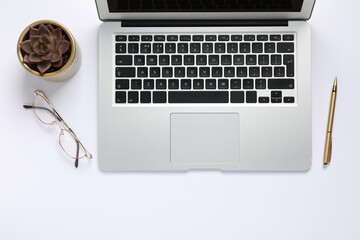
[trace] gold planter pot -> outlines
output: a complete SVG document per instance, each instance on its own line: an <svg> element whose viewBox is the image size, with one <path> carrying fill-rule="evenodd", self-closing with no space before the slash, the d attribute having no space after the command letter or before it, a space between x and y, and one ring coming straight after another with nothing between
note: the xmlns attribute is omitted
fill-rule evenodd
<svg viewBox="0 0 360 240"><path fill-rule="evenodd" d="M78 70L81 64L81 56L80 49L78 45L70 31L66 27L59 23L55 21L51 20L40 20L29 25L22 33L19 38L17 46L17 53L19 60L21 64L26 70L32 74L48 81L57 82L66 80L72 77ZM49 24L60 27L65 33L68 37L70 41L71 49L70 57L69 58L65 65L58 70L53 72L41 74L39 72L32 69L26 64L23 62L23 58L21 50L20 44L24 39L28 33L31 27L35 27L43 23L44 25Z"/></svg>

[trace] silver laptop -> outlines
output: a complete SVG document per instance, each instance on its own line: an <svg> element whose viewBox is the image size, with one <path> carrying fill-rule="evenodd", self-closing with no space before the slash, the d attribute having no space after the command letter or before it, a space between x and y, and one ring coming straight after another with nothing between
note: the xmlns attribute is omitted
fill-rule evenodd
<svg viewBox="0 0 360 240"><path fill-rule="evenodd" d="M104 22L99 29L98 140L99 168L106 171L180 171L196 169L239 170L307 170L311 167L312 145L311 91L311 46L310 27L305 21L310 18L315 0L104 0L96 0L99 17Z"/></svg>

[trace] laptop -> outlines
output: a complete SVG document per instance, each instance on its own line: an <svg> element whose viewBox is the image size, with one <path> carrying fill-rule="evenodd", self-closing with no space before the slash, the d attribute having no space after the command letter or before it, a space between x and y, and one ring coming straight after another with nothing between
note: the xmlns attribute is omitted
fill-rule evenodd
<svg viewBox="0 0 360 240"><path fill-rule="evenodd" d="M311 77L311 41L310 28L306 21L311 15L315 0L96 0L99 17L104 22L99 29L98 129L98 156L100 169L107 171L168 171L207 170L234 171L243 170L304 171L310 168L312 152Z"/></svg>

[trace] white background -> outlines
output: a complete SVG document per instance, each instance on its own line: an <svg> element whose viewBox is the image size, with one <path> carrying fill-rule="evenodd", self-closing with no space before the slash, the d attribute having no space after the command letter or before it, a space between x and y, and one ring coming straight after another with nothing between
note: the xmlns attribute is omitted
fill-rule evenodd
<svg viewBox="0 0 360 240"><path fill-rule="evenodd" d="M0 240L19 239L225 239L360 239L360 233L360 128L359 100L360 78L360 3L356 1L317 0L310 23L312 28L313 106L313 162L311 170L299 173L259 172L224 173L215 171L199 171L184 173L105 173L98 170L97 147L97 39L99 24L94 0L65 0L59 1L34 0L30 1L2 1L0 20L1 27L0 74ZM80 45L83 56L82 66L75 77L62 83L51 83L32 77L20 66L16 54L16 46L19 35L27 25L39 19L51 19L59 21L69 28ZM94 154L94 159L81 161L78 169L73 168L73 162L64 155L57 143L59 130L55 127L45 128L35 117L31 110L24 110L21 104L32 103L34 89L42 89L62 116L75 131L82 142ZM323 170L322 159L331 87L334 76L339 76L339 88L334 127L333 159L329 168Z"/></svg>

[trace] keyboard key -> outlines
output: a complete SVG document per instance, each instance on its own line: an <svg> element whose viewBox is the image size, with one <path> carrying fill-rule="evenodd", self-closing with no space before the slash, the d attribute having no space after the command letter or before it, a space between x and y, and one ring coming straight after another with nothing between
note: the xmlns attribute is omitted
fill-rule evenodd
<svg viewBox="0 0 360 240"><path fill-rule="evenodd" d="M167 37L167 41L178 41L178 36L176 35L168 35Z"/></svg>
<svg viewBox="0 0 360 240"><path fill-rule="evenodd" d="M180 37L180 41L191 41L191 36L189 35L181 35Z"/></svg>
<svg viewBox="0 0 360 240"><path fill-rule="evenodd" d="M216 41L216 35L206 35L205 40L208 41Z"/></svg>
<svg viewBox="0 0 360 240"><path fill-rule="evenodd" d="M115 37L116 41L126 41L127 40L127 36L125 35L116 35L116 39Z"/></svg>
<svg viewBox="0 0 360 240"><path fill-rule="evenodd" d="M262 67L261 70L261 76L264 77L272 77L272 67Z"/></svg>
<svg viewBox="0 0 360 240"><path fill-rule="evenodd" d="M141 91L140 94L140 102L143 103L150 103L151 101L151 92L149 91Z"/></svg>
<svg viewBox="0 0 360 240"><path fill-rule="evenodd" d="M200 67L199 73L200 77L210 77L210 68L208 67Z"/></svg>
<svg viewBox="0 0 360 240"><path fill-rule="evenodd" d="M278 79L269 79L268 82L268 88L271 89L294 89L294 79L285 79L282 78Z"/></svg>
<svg viewBox="0 0 360 240"><path fill-rule="evenodd" d="M173 77L173 68L171 67L163 67L162 70L162 77L165 78L169 78Z"/></svg>
<svg viewBox="0 0 360 240"><path fill-rule="evenodd" d="M193 82L193 88L196 89L203 89L204 87L204 80L202 79L194 79Z"/></svg>
<svg viewBox="0 0 360 240"><path fill-rule="evenodd" d="M137 35L130 35L129 37L129 41L139 41L140 39L141 38Z"/></svg>
<svg viewBox="0 0 360 240"><path fill-rule="evenodd" d="M287 35L283 35L283 40L286 41L293 41L294 39L294 35L292 34L285 34Z"/></svg>
<svg viewBox="0 0 360 240"><path fill-rule="evenodd" d="M149 43L141 43L140 45L140 49L141 53L151 53L151 44Z"/></svg>
<svg viewBox="0 0 360 240"><path fill-rule="evenodd" d="M188 53L188 43L178 43L178 53Z"/></svg>
<svg viewBox="0 0 360 240"><path fill-rule="evenodd" d="M139 79L134 79L132 80L131 81L131 89L141 89L142 87L142 81Z"/></svg>
<svg viewBox="0 0 360 240"><path fill-rule="evenodd" d="M157 56L155 55L147 55L147 65L157 65Z"/></svg>
<svg viewBox="0 0 360 240"><path fill-rule="evenodd" d="M244 65L244 55L234 55L233 59L234 65Z"/></svg>
<svg viewBox="0 0 360 240"><path fill-rule="evenodd" d="M259 65L269 65L269 55L258 55L258 61Z"/></svg>
<svg viewBox="0 0 360 240"><path fill-rule="evenodd" d="M274 67L274 77L284 77L285 75L285 68L283 67Z"/></svg>
<svg viewBox="0 0 360 240"><path fill-rule="evenodd" d="M132 65L132 56L130 55L116 55L116 65Z"/></svg>
<svg viewBox="0 0 360 240"><path fill-rule="evenodd" d="M128 46L128 53L138 53L139 51L139 44L137 43L129 43Z"/></svg>
<svg viewBox="0 0 360 240"><path fill-rule="evenodd" d="M262 53L263 51L263 44L261 43L253 43L252 46L252 53Z"/></svg>
<svg viewBox="0 0 360 240"><path fill-rule="evenodd" d="M218 41L229 41L229 35L221 35L218 37Z"/></svg>
<svg viewBox="0 0 360 240"><path fill-rule="evenodd" d="M256 103L257 101L257 92L255 91L246 91L246 103Z"/></svg>
<svg viewBox="0 0 360 240"><path fill-rule="evenodd" d="M294 55L284 55L283 58L283 62L285 66L286 64L286 76L289 77L294 77Z"/></svg>
<svg viewBox="0 0 360 240"><path fill-rule="evenodd" d="M230 55L222 55L221 58L221 64L224 65L231 65L232 63L232 56Z"/></svg>
<svg viewBox="0 0 360 240"><path fill-rule="evenodd" d="M258 67L249 67L249 76L252 77L259 77L260 75L260 68Z"/></svg>
<svg viewBox="0 0 360 240"><path fill-rule="evenodd" d="M294 51L294 43L292 42L288 42L290 43L277 43L277 52L280 53L293 53Z"/></svg>
<svg viewBox="0 0 360 240"><path fill-rule="evenodd" d="M166 89L166 80L164 79L157 79L156 82L156 89Z"/></svg>
<svg viewBox="0 0 360 240"><path fill-rule="evenodd" d="M126 44L124 43L116 43L116 47L115 45L116 49L116 53L126 53Z"/></svg>
<svg viewBox="0 0 360 240"><path fill-rule="evenodd" d="M209 65L219 65L219 55L209 55Z"/></svg>
<svg viewBox="0 0 360 240"><path fill-rule="evenodd" d="M231 89L240 89L241 87L241 80L239 79L231 79L231 83L230 85Z"/></svg>
<svg viewBox="0 0 360 240"><path fill-rule="evenodd" d="M165 53L175 53L176 51L176 44L174 43L166 43L165 46Z"/></svg>
<svg viewBox="0 0 360 240"><path fill-rule="evenodd" d="M236 43L227 43L227 53L238 53L238 44Z"/></svg>
<svg viewBox="0 0 360 240"><path fill-rule="evenodd" d="M282 59L281 55L271 55L271 64L274 65L281 65L282 63Z"/></svg>
<svg viewBox="0 0 360 240"><path fill-rule="evenodd" d="M184 55L184 65L194 65L194 55Z"/></svg>
<svg viewBox="0 0 360 240"><path fill-rule="evenodd" d="M117 79L116 82L115 86L117 90L118 89L129 89L129 80L127 79Z"/></svg>
<svg viewBox="0 0 360 240"><path fill-rule="evenodd" d="M148 68L146 67L138 67L137 70L137 77L148 77Z"/></svg>
<svg viewBox="0 0 360 240"><path fill-rule="evenodd" d="M122 91L116 91L115 96L115 102L118 103L126 103L126 92Z"/></svg>
<svg viewBox="0 0 360 240"><path fill-rule="evenodd" d="M243 89L253 89L254 87L254 83L253 79L243 79Z"/></svg>
<svg viewBox="0 0 360 240"><path fill-rule="evenodd" d="M255 41L255 35L245 35L244 38L245 41Z"/></svg>
<svg viewBox="0 0 360 240"><path fill-rule="evenodd" d="M222 77L222 67L212 67L212 77Z"/></svg>
<svg viewBox="0 0 360 240"><path fill-rule="evenodd" d="M202 46L202 52L205 53L213 53L213 43L203 43Z"/></svg>
<svg viewBox="0 0 360 240"><path fill-rule="evenodd" d="M154 91L153 94L153 103L166 103L167 95L168 94L164 91Z"/></svg>
<svg viewBox="0 0 360 240"><path fill-rule="evenodd" d="M228 89L229 87L229 80L227 79L219 79L218 82L218 89Z"/></svg>
<svg viewBox="0 0 360 240"><path fill-rule="evenodd" d="M200 43L190 43L190 53L200 53L201 51L201 47Z"/></svg>
<svg viewBox="0 0 360 240"><path fill-rule="evenodd" d="M141 41L152 41L152 36L150 35L145 35L141 36Z"/></svg>
<svg viewBox="0 0 360 240"><path fill-rule="evenodd" d="M244 92L242 91L231 91L230 99L231 103L244 103Z"/></svg>
<svg viewBox="0 0 360 240"><path fill-rule="evenodd" d="M227 77L235 77L235 68L233 67L225 67L224 70L224 76Z"/></svg>
<svg viewBox="0 0 360 240"><path fill-rule="evenodd" d="M196 58L196 65L207 65L207 56L205 55L197 55Z"/></svg>
<svg viewBox="0 0 360 240"><path fill-rule="evenodd" d="M257 41L267 41L268 39L268 35L257 35Z"/></svg>
<svg viewBox="0 0 360 240"><path fill-rule="evenodd" d="M280 98L272 98L271 101L273 103L281 103L282 101L282 99Z"/></svg>
<svg viewBox="0 0 360 240"><path fill-rule="evenodd" d="M293 97L284 97L284 103L294 103L295 102L295 98Z"/></svg>
<svg viewBox="0 0 360 240"><path fill-rule="evenodd" d="M150 70L150 77L160 77L160 68L158 67L151 67Z"/></svg>
<svg viewBox="0 0 360 240"><path fill-rule="evenodd" d="M153 46L153 53L162 53L164 52L163 47L164 46L163 43L154 43Z"/></svg>
<svg viewBox="0 0 360 240"><path fill-rule="evenodd" d="M250 53L250 43L240 43L240 53Z"/></svg>
<svg viewBox="0 0 360 240"><path fill-rule="evenodd" d="M168 59L170 59L169 55L160 55L159 58L159 65L168 65L170 64L170 60Z"/></svg>
<svg viewBox="0 0 360 240"><path fill-rule="evenodd" d="M249 65L256 65L257 63L257 59L256 55L246 55L246 64Z"/></svg>
<svg viewBox="0 0 360 240"><path fill-rule="evenodd" d="M171 58L171 64L174 65L182 65L182 55L172 55Z"/></svg>
<svg viewBox="0 0 360 240"><path fill-rule="evenodd" d="M256 79L255 82L255 88L258 89L266 89L266 80L264 79Z"/></svg>
<svg viewBox="0 0 360 240"><path fill-rule="evenodd" d="M191 80L189 79L182 79L181 82L181 89L191 89Z"/></svg>
<svg viewBox="0 0 360 240"><path fill-rule="evenodd" d="M155 35L154 37L154 41L165 41L165 36L163 35Z"/></svg>
<svg viewBox="0 0 360 240"><path fill-rule="evenodd" d="M197 67L188 67L187 70L187 77L191 77L192 78L197 77Z"/></svg>
<svg viewBox="0 0 360 240"><path fill-rule="evenodd" d="M269 97L259 97L259 103L269 103Z"/></svg>
<svg viewBox="0 0 360 240"><path fill-rule="evenodd" d="M231 41L242 41L242 35L232 35L231 37Z"/></svg>
<svg viewBox="0 0 360 240"><path fill-rule="evenodd" d="M275 53L275 43L265 43L265 53Z"/></svg>
<svg viewBox="0 0 360 240"><path fill-rule="evenodd" d="M135 67L116 67L116 77L135 77Z"/></svg>
<svg viewBox="0 0 360 240"><path fill-rule="evenodd" d="M225 43L215 43L215 53L225 53Z"/></svg>
<svg viewBox="0 0 360 240"><path fill-rule="evenodd" d="M237 77L247 77L247 67L237 67Z"/></svg>
<svg viewBox="0 0 360 240"><path fill-rule="evenodd" d="M145 56L143 55L134 55L134 65L145 65Z"/></svg>
<svg viewBox="0 0 360 240"><path fill-rule="evenodd" d="M139 101L139 93L136 91L129 91L128 94L128 103L138 103Z"/></svg>
<svg viewBox="0 0 360 240"><path fill-rule="evenodd" d="M202 35L193 35L193 41L203 41L204 40L204 36Z"/></svg>
<svg viewBox="0 0 360 240"><path fill-rule="evenodd" d="M171 91L167 94L169 94L169 103L228 103L229 99L229 93L226 91Z"/></svg>
<svg viewBox="0 0 360 240"><path fill-rule="evenodd" d="M270 40L273 41L281 41L281 35L270 35Z"/></svg>
<svg viewBox="0 0 360 240"><path fill-rule="evenodd" d="M206 89L216 89L216 80L214 79L206 79Z"/></svg>
<svg viewBox="0 0 360 240"><path fill-rule="evenodd" d="M177 79L169 79L168 82L169 86L167 87L170 89L179 89L179 80Z"/></svg>
<svg viewBox="0 0 360 240"><path fill-rule="evenodd" d="M175 67L175 77L185 77L185 67Z"/></svg>
<svg viewBox="0 0 360 240"><path fill-rule="evenodd" d="M154 89L154 80L152 79L144 79L144 89Z"/></svg>
<svg viewBox="0 0 360 240"><path fill-rule="evenodd" d="M271 91L271 102L274 103L281 103L282 101L282 92L280 91Z"/></svg>

